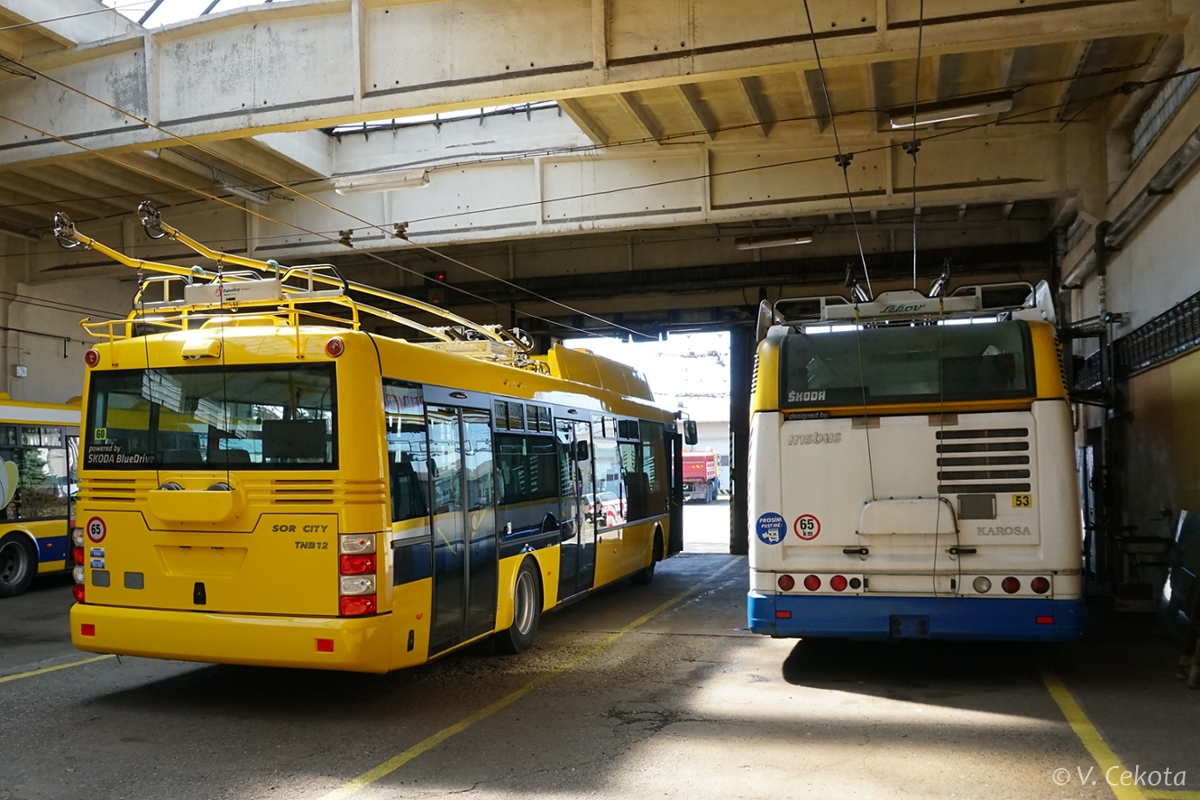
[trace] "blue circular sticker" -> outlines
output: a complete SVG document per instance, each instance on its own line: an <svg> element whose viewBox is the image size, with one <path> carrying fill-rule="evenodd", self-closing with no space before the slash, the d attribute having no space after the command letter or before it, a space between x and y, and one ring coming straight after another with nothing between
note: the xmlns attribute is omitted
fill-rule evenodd
<svg viewBox="0 0 1200 800"><path fill-rule="evenodd" d="M770 512L762 515L758 518L756 525L758 538L764 543L772 545L781 543L786 533L787 527L784 518L776 513Z"/></svg>

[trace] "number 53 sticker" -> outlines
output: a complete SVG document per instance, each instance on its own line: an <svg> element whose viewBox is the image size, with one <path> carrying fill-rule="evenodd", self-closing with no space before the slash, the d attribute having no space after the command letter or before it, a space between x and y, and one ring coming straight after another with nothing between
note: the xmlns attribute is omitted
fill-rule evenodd
<svg viewBox="0 0 1200 800"><path fill-rule="evenodd" d="M1012 497L1012 504L1014 508L1032 508L1032 496L1028 494L1014 494Z"/></svg>

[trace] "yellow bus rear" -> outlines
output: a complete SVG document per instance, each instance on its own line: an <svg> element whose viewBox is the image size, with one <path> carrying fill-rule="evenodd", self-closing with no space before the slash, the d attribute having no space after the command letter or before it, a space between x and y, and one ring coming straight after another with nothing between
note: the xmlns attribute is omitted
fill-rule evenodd
<svg viewBox="0 0 1200 800"><path fill-rule="evenodd" d="M647 581L656 562L674 550L669 512L673 453L678 447L671 415L629 392L600 388L636 382L632 371L586 354L556 348L537 372L344 328L298 325L267 315L247 319L216 317L193 329L108 341L88 353L78 523L89 557L71 614L72 640L82 650L200 661L383 672L419 663L495 633L502 649L517 651L530 646L540 613L623 577ZM618 520L587 518L583 497L616 489L628 511Z"/></svg>

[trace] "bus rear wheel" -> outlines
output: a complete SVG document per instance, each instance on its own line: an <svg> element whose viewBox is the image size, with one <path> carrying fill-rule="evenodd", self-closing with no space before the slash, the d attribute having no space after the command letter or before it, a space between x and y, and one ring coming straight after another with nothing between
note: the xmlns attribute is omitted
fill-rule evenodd
<svg viewBox="0 0 1200 800"><path fill-rule="evenodd" d="M501 653L516 654L528 650L533 644L537 634L541 605L541 596L539 575L532 558L526 558L519 568L514 588L513 606L514 616L512 626L496 635L496 647Z"/></svg>
<svg viewBox="0 0 1200 800"><path fill-rule="evenodd" d="M630 581L633 585L642 586L650 584L654 576L656 563L663 559L663 539L661 529L656 529L653 549L650 564L646 567L630 576Z"/></svg>
<svg viewBox="0 0 1200 800"><path fill-rule="evenodd" d="M37 569L37 553L33 544L22 533L12 532L0 539L0 597L13 597L24 593L31 585Z"/></svg>

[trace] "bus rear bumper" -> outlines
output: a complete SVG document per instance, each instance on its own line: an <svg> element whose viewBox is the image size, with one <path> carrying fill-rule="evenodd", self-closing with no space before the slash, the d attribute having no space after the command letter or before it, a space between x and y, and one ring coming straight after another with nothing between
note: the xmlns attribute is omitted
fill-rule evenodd
<svg viewBox="0 0 1200 800"><path fill-rule="evenodd" d="M388 671L391 646L387 615L356 618L298 618L122 608L77 603L70 610L71 640L78 649L91 652L214 663L340 670L382 673Z"/></svg>
<svg viewBox="0 0 1200 800"><path fill-rule="evenodd" d="M905 597L771 595L753 591L749 593L748 614L750 631L780 637L893 639L908 638L1031 641L1065 641L1077 638L1082 630L1082 601L1045 598Z"/></svg>

